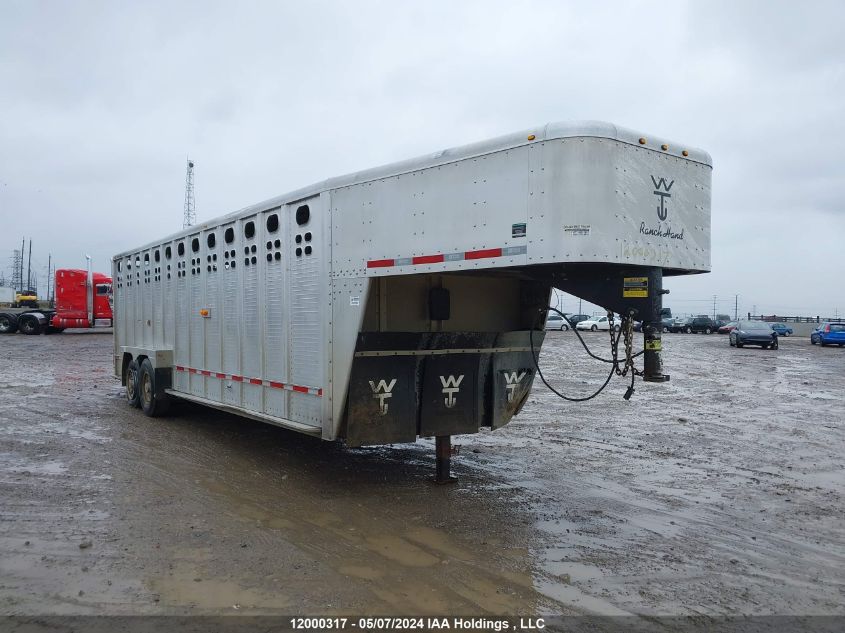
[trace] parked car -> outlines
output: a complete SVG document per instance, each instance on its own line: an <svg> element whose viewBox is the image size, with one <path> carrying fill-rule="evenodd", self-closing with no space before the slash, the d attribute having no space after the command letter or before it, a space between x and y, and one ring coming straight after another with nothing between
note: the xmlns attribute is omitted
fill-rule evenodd
<svg viewBox="0 0 845 633"><path fill-rule="evenodd" d="M665 333L670 332L673 325L674 325L675 321L670 315L669 317L665 317L661 319L662 323L662 331Z"/></svg>
<svg viewBox="0 0 845 633"><path fill-rule="evenodd" d="M779 336L789 336L793 334L793 329L784 323L776 322L778 323L769 323L772 329L777 332Z"/></svg>
<svg viewBox="0 0 845 633"><path fill-rule="evenodd" d="M834 323L826 322L821 324L811 334L811 344L820 344L823 346L834 344L841 346L845 346L845 323Z"/></svg>
<svg viewBox="0 0 845 633"><path fill-rule="evenodd" d="M583 321L579 321L576 325L576 330L585 330L596 331L601 330L608 331L612 325L615 331L619 329L619 324L614 322L609 321L607 316L602 316L600 317L594 317Z"/></svg>
<svg viewBox="0 0 845 633"><path fill-rule="evenodd" d="M737 324L737 321L731 321L719 327L717 331L720 334L729 334L732 330L736 328Z"/></svg>
<svg viewBox="0 0 845 633"><path fill-rule="evenodd" d="M746 345L758 345L765 349L778 349L778 334L771 328L769 324L761 321L746 321L740 320L737 324L736 328L730 332L729 337L730 345L738 348L742 348Z"/></svg>
<svg viewBox="0 0 845 633"><path fill-rule="evenodd" d="M580 322L591 318L590 315L580 314L567 314L566 318L570 325L574 327Z"/></svg>
<svg viewBox="0 0 845 633"><path fill-rule="evenodd" d="M713 332L717 329L713 320L706 316L690 317L679 324L675 324L670 330L674 332L697 333L702 333L709 334Z"/></svg>
<svg viewBox="0 0 845 633"><path fill-rule="evenodd" d="M568 331L570 327L566 319L557 313L550 313L547 317L545 325L545 330L553 330Z"/></svg>

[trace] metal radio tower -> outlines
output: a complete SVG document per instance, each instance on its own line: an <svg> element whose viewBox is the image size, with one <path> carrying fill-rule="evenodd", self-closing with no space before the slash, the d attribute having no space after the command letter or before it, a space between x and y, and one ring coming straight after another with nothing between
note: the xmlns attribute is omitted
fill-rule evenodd
<svg viewBox="0 0 845 633"><path fill-rule="evenodd" d="M196 219L195 199L194 190L194 162L188 158L187 160L184 207L183 224L183 229L196 224Z"/></svg>

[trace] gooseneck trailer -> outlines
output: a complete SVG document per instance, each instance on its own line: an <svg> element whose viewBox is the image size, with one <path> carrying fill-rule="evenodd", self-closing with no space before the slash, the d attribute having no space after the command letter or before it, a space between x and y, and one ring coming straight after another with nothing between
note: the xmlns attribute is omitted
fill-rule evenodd
<svg viewBox="0 0 845 633"><path fill-rule="evenodd" d="M438 437L439 479L448 477L449 436L504 426L526 402L536 371L531 345L539 346L553 286L644 323L644 380L662 381L661 340L662 277L707 272L710 267L710 214L711 160L706 152L602 122L553 124L329 180L268 200L114 257L114 368L126 388L127 398L150 415L161 414L173 396L352 446L416 441L417 436Z"/></svg>

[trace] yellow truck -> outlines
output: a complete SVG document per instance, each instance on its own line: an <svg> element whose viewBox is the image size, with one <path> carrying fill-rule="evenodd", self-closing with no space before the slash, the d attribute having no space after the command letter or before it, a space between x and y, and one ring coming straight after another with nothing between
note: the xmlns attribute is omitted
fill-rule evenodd
<svg viewBox="0 0 845 633"><path fill-rule="evenodd" d="M15 293L15 300L12 307L27 307L38 308L38 300L36 292L32 290L23 290Z"/></svg>

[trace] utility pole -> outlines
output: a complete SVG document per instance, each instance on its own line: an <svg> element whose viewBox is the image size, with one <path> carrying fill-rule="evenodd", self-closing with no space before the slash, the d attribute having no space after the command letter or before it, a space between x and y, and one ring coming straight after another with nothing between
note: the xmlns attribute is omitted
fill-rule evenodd
<svg viewBox="0 0 845 633"><path fill-rule="evenodd" d="M26 289L28 290L31 286L31 257L32 241L30 238L29 245L28 261L27 268L27 285Z"/></svg>
<svg viewBox="0 0 845 633"><path fill-rule="evenodd" d="M50 302L50 295L51 277L50 273L51 269L51 254L48 254L48 260L47 283L47 288L46 299Z"/></svg>
<svg viewBox="0 0 845 633"><path fill-rule="evenodd" d="M735 297L735 314L734 319L735 321L738 320L738 294L736 294Z"/></svg>
<svg viewBox="0 0 845 633"><path fill-rule="evenodd" d="M196 224L195 196L194 193L194 162L188 158L186 170L185 193L183 216L183 229Z"/></svg>
<svg viewBox="0 0 845 633"><path fill-rule="evenodd" d="M715 322L716 318L716 300L717 296L715 295L713 295L713 319Z"/></svg>
<svg viewBox="0 0 845 633"><path fill-rule="evenodd" d="M25 238L22 238L21 259L20 263L19 278L19 290L24 290L23 283L23 258L25 251Z"/></svg>

